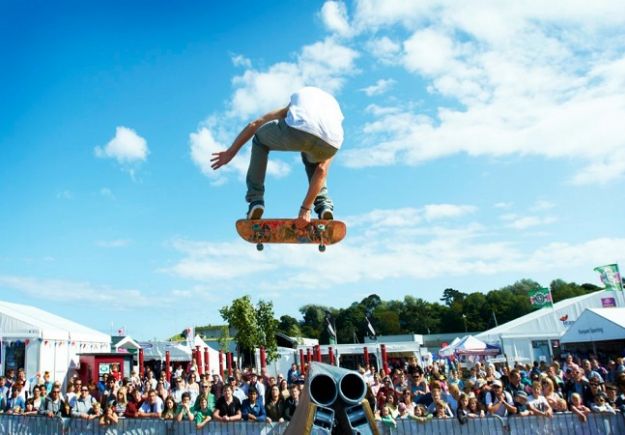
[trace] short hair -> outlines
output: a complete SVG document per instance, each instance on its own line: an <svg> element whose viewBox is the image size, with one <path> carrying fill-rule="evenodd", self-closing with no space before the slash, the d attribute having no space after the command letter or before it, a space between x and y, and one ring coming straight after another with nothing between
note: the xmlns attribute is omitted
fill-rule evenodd
<svg viewBox="0 0 625 435"><path fill-rule="evenodd" d="M181 399L189 398L190 399L191 397L189 392L185 392L181 395Z"/></svg>

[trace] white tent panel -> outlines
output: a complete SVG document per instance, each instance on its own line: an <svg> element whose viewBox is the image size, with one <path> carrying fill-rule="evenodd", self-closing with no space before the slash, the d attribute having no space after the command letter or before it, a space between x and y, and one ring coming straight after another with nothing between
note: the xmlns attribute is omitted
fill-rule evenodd
<svg viewBox="0 0 625 435"><path fill-rule="evenodd" d="M561 340L562 343L576 343L597 341L620 340L625 340L625 308L599 308L585 310L580 317L568 330L563 336Z"/></svg>

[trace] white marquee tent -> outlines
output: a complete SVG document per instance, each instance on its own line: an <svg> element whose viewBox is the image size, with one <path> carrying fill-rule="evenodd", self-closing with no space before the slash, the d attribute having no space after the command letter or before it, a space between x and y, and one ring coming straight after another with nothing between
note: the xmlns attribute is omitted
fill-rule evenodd
<svg viewBox="0 0 625 435"><path fill-rule="evenodd" d="M601 299L615 299L616 303L620 303L620 297L613 291L602 290L593 293L563 300L556 303L553 307L540 309L476 335L480 339L487 343L500 346L510 363L519 360L551 360L553 347L558 346L562 336L566 331L581 315L586 308L601 308L605 302Z"/></svg>
<svg viewBox="0 0 625 435"><path fill-rule="evenodd" d="M111 340L110 336L72 321L31 306L0 301L0 330L1 350L0 373L4 374L7 369L12 368L16 369L21 367L25 369L27 378L31 378L38 372L49 371L53 380L64 382L69 369L77 367L79 358L76 354L91 352L109 352Z"/></svg>
<svg viewBox="0 0 625 435"><path fill-rule="evenodd" d="M576 321L561 338L561 343L579 343L618 340L625 340L625 308L594 308L592 309L586 309Z"/></svg>

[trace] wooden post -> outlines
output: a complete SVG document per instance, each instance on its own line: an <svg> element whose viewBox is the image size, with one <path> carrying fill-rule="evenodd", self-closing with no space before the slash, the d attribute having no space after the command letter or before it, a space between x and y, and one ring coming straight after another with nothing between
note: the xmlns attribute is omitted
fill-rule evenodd
<svg viewBox="0 0 625 435"><path fill-rule="evenodd" d="M171 376L170 357L170 351L166 351L165 354L165 368L166 378L167 382L171 383Z"/></svg>
<svg viewBox="0 0 625 435"><path fill-rule="evenodd" d="M223 365L223 351L221 350L219 350L219 373L222 378L223 378L224 374Z"/></svg>
<svg viewBox="0 0 625 435"><path fill-rule="evenodd" d="M335 361L333 348L334 347L330 346L328 347L329 361L329 362L331 365L335 365Z"/></svg>
<svg viewBox="0 0 625 435"><path fill-rule="evenodd" d="M144 363L144 349L142 348L140 349L139 350L139 369L140 377L143 378L145 372Z"/></svg>
<svg viewBox="0 0 625 435"><path fill-rule="evenodd" d="M201 352L200 347L201 346L197 345L195 354L197 370L199 375L202 375L203 373L202 355Z"/></svg>
<svg viewBox="0 0 625 435"><path fill-rule="evenodd" d="M204 350L204 370L206 374L210 374L210 369L209 352L208 347L205 347Z"/></svg>

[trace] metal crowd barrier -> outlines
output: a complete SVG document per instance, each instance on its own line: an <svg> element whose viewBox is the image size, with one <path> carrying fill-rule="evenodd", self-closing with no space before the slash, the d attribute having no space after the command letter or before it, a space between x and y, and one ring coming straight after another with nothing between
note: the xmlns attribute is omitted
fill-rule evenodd
<svg viewBox="0 0 625 435"><path fill-rule="evenodd" d="M0 415L0 434L21 435L188 435L196 434L235 435L281 435L287 427L287 423L251 423L247 422L223 423L210 422L201 430L197 430L192 422L179 422L154 419L121 419L116 425L100 426L97 420L68 419L28 416ZM610 435L625 434L625 417L621 414L590 414L587 422L582 423L577 416L570 413L555 414L552 418L532 417L510 417L506 419L491 417L468 420L463 426L455 419L435 419L422 423L412 420L398 420L395 429L378 422L379 434L388 435L414 434L437 435L443 434L460 435L518 435L554 435L558 434L593 435Z"/></svg>

